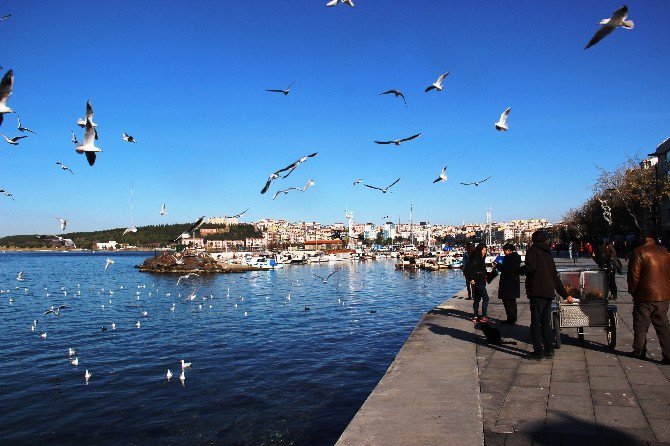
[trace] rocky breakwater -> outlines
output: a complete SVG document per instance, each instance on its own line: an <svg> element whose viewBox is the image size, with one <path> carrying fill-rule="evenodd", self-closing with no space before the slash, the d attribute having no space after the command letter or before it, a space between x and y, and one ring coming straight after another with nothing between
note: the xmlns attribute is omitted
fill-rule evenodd
<svg viewBox="0 0 670 446"><path fill-rule="evenodd" d="M163 252L145 260L142 265L137 266L141 272L162 273L178 273L182 274L194 272L197 273L223 273L242 272L259 269L246 265L222 263L218 262L205 253L177 253Z"/></svg>

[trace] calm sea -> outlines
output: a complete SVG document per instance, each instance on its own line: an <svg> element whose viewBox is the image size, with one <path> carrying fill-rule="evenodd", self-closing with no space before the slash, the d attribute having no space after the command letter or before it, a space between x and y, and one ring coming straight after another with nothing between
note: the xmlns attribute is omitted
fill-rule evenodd
<svg viewBox="0 0 670 446"><path fill-rule="evenodd" d="M108 255L114 261L105 272L106 253L0 253L0 374L0 444L164 444L285 445L333 445L387 369L422 315L463 287L460 271L418 272L396 271L392 260L293 266L281 270L193 277L176 284L178 275L142 274L134 267L152 253L128 253ZM76 348L79 366L70 365L67 348ZM193 365L185 371L185 384L180 383L181 358ZM68 305L58 316L43 314L48 308ZM325 275L338 270L325 284L312 274ZM86 369L93 374L87 385L84 376ZM175 374L169 382L166 378L167 368ZM16 280L21 270L25 281Z"/></svg>

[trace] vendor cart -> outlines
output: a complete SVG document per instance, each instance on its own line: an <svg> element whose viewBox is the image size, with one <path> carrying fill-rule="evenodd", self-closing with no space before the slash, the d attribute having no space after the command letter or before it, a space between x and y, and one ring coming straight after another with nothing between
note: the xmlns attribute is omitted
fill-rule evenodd
<svg viewBox="0 0 670 446"><path fill-rule="evenodd" d="M617 320L617 306L609 303L608 296L609 292L608 288L607 273L601 270L582 270L570 269L568 270L559 270L559 276L569 294L578 301L574 303L569 303L561 299L556 300L552 305L552 323L554 328L556 348L561 348L561 330L565 328L577 328L579 341L583 344L585 335L584 328L589 327L604 328L607 335L607 344L610 349L614 349L616 345Z"/></svg>

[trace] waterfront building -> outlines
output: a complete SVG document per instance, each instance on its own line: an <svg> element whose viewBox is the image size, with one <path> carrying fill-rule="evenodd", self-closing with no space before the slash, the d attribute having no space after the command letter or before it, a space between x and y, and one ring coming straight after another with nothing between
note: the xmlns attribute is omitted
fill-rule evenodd
<svg viewBox="0 0 670 446"><path fill-rule="evenodd" d="M670 138L668 138L656 148L655 152L648 155L656 159L647 159L642 162L642 168L655 168L655 192L654 227L659 232L658 236L660 236L666 241L670 236L670 197L661 197L660 188L664 182L670 180L670 164L668 160L668 153L670 150Z"/></svg>

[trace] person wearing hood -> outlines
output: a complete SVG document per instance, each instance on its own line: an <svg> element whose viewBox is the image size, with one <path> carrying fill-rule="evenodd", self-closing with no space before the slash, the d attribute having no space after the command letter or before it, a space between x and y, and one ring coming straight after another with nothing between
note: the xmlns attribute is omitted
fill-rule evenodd
<svg viewBox="0 0 670 446"><path fill-rule="evenodd" d="M554 299L556 292L569 302L573 302L573 298L566 291L559 277L547 240L547 234L539 229L532 234L532 245L527 249L523 271L526 275L525 287L527 296L530 300L531 322L531 338L534 351L528 356L532 359L540 360L545 357L549 358L553 357L554 345L551 326L551 304Z"/></svg>
<svg viewBox="0 0 670 446"><path fill-rule="evenodd" d="M500 276L498 292L498 298L502 300L506 314L506 320L501 323L505 324L515 324L517 320L517 300L520 296L520 281L518 272L521 265L521 256L517 253L514 244L508 243L502 247L504 255L502 263L496 265L497 270L500 272Z"/></svg>

